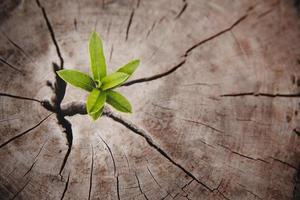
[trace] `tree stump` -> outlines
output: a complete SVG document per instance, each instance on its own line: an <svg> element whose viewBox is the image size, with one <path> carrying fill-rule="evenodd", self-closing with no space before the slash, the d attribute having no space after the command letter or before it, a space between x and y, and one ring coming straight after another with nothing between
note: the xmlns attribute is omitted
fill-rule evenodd
<svg viewBox="0 0 300 200"><path fill-rule="evenodd" d="M299 11L292 0L251 1L247 0L222 1L188 0L126 0L92 0L88 1L72 0L57 1L33 0L3 0L0 4L1 43L0 62L1 110L0 125L0 199L155 199L231 199L272 199L276 200L299 199L300 127L300 28ZM104 47L110 72L134 58L142 59L141 65L130 83L119 90L130 99L134 108L134 113L130 115L109 111L95 122L85 115L64 116L45 108L45 100L53 100L53 92L60 87L52 67L52 62L59 68L76 69L89 73L88 39L93 29L100 33L104 41ZM85 101L88 94L68 85L61 105L74 101Z"/></svg>

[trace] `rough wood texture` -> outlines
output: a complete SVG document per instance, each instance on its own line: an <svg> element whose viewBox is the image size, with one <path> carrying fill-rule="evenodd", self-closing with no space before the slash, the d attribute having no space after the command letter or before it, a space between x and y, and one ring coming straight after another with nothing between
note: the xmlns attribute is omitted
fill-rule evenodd
<svg viewBox="0 0 300 200"><path fill-rule="evenodd" d="M232 200L251 199L274 199L278 200L299 199L300 127L300 20L298 7L290 0L222 0L207 1L203 0L92 0L88 1L72 0L57 1L13 0L3 0L0 4L0 134L0 199L166 199L228 199ZM69 102L74 101L75 113L85 106L78 101L85 101L87 94L67 85L65 96L63 83L57 82L52 65L55 61L54 69L73 68L88 72L89 60L87 47L89 35L92 30L98 31L103 36L107 61L111 71L134 58L140 58L142 63L133 80L120 89L132 102L135 113L131 115L120 115L106 109L106 116L94 123L86 115L73 115ZM51 100L54 107L48 105L46 100Z"/></svg>

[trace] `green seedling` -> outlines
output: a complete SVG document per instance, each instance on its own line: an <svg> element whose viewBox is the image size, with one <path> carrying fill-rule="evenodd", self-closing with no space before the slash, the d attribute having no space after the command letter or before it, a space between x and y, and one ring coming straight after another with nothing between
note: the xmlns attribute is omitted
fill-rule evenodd
<svg viewBox="0 0 300 200"><path fill-rule="evenodd" d="M134 72L137 68L140 62L139 60L134 60L120 68L115 72L111 74L107 75L106 62L103 50L103 46L102 41L99 35L95 32L93 32L90 37L89 43L90 63L91 71L92 69L93 78L87 74L76 70L72 70L64 69L57 72L60 78L74 86L86 90L90 93L87 99L86 105L87 113L95 120L99 118L102 114L105 103L109 104L117 110L123 112L128 113L132 113L132 107L130 103L123 95L118 92L113 90L125 83L128 79Z"/></svg>

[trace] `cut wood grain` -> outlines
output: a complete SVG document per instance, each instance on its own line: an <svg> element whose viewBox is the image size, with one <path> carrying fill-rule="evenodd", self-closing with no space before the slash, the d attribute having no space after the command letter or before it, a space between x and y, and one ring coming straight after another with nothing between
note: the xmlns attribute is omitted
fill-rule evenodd
<svg viewBox="0 0 300 200"><path fill-rule="evenodd" d="M254 199L299 200L300 136L300 22L298 1L284 0L251 1L247 0L222 1L186 0L127 0L81 1L77 0L53 1L38 0L20 1L3 0L0 4L0 133L0 199L202 199L228 199L232 200ZM62 69L76 69L89 73L88 41L90 33L95 30L100 33L104 41L104 47L109 73L136 57L142 60L141 65L132 79L123 85L119 90L132 101L134 111L132 115L120 114L107 106L104 111L104 116L94 123L86 114L85 104L87 93L67 85L56 75L56 71Z"/></svg>

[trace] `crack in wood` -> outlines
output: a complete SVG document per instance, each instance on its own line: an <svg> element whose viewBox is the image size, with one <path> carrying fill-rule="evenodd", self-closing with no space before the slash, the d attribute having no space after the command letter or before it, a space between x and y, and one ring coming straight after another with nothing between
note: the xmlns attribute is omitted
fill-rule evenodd
<svg viewBox="0 0 300 200"><path fill-rule="evenodd" d="M224 199L229 200L231 200L223 194L225 193L221 191L220 192L220 188L222 185L224 180L223 177L217 187L212 190L212 192L217 191L217 194L220 194Z"/></svg>
<svg viewBox="0 0 300 200"><path fill-rule="evenodd" d="M24 178L30 171L31 173L31 171L35 165L38 160L38 158L40 154L48 140L46 141L45 141L39 150L37 154L34 158L34 161L31 166L23 176Z"/></svg>
<svg viewBox="0 0 300 200"><path fill-rule="evenodd" d="M156 24L156 20L155 20L152 25L148 31L146 35L146 38L148 38L150 34L153 30Z"/></svg>
<svg viewBox="0 0 300 200"><path fill-rule="evenodd" d="M77 19L75 17L73 21L75 31L77 31Z"/></svg>
<svg viewBox="0 0 300 200"><path fill-rule="evenodd" d="M68 188L70 177L70 171L68 175L68 176L64 189L61 197L60 200L63 200L65 196L65 194Z"/></svg>
<svg viewBox="0 0 300 200"><path fill-rule="evenodd" d="M168 193L163 197L162 196L161 200L165 200L168 196L171 196L170 193Z"/></svg>
<svg viewBox="0 0 300 200"><path fill-rule="evenodd" d="M127 156L125 152L124 153L123 151L124 155L127 165L129 172L131 168L130 167L129 161Z"/></svg>
<svg viewBox="0 0 300 200"><path fill-rule="evenodd" d="M53 43L54 43L56 50L58 56L60 61L60 68L63 69L64 61L63 57L62 57L58 43L55 36L55 33L49 19L47 15L46 9L42 6L39 0L36 0L36 2L38 6L41 10L45 21L49 32Z"/></svg>
<svg viewBox="0 0 300 200"><path fill-rule="evenodd" d="M126 34L125 41L127 41L129 37L129 33L133 18L134 17L135 9L133 9L130 15L126 30Z"/></svg>
<svg viewBox="0 0 300 200"><path fill-rule="evenodd" d="M24 49L11 39L3 32L2 33L9 43L16 48L27 58L33 63L35 64L34 61L30 55L26 53L26 51Z"/></svg>
<svg viewBox="0 0 300 200"><path fill-rule="evenodd" d="M115 179L116 177L117 187L117 192L118 200L120 200L120 196L119 185L119 177L116 172L116 168L117 170L114 157L112 151L110 147L107 143L101 136L99 133L98 136L100 138L107 148L113 163L114 175ZM127 160L127 157L126 158Z"/></svg>
<svg viewBox="0 0 300 200"><path fill-rule="evenodd" d="M116 177L117 183L117 194L118 200L120 200L120 194L119 181L119 176Z"/></svg>
<svg viewBox="0 0 300 200"><path fill-rule="evenodd" d="M13 98L19 99L32 101L40 103L42 103L42 101L38 100L39 99L25 97L16 95L8 94L9 93L4 93L0 92L0 96L8 97Z"/></svg>
<svg viewBox="0 0 300 200"><path fill-rule="evenodd" d="M283 161L279 159L272 157L269 158L274 159L272 160L276 161L284 165L289 167L290 168L294 169L294 170L298 171L298 169L296 167L289 163L285 161Z"/></svg>
<svg viewBox="0 0 300 200"><path fill-rule="evenodd" d="M136 8L139 8L141 1L142 0L137 0L137 3Z"/></svg>
<svg viewBox="0 0 300 200"><path fill-rule="evenodd" d="M218 129L208 124L204 123L200 121L197 121L189 119L180 118L181 120L192 123L198 124L206 127L220 133L225 133L225 131Z"/></svg>
<svg viewBox="0 0 300 200"><path fill-rule="evenodd" d="M182 192L180 192L176 193L174 197L173 196L174 200L178 195L180 195L184 197L188 198L188 195L184 189L191 184L194 180L195 179L192 179L186 183L183 187L181 187ZM186 195L184 196L180 193L184 192ZM212 193L214 190L213 188Z"/></svg>
<svg viewBox="0 0 300 200"><path fill-rule="evenodd" d="M25 189L31 180L30 178L17 193L9 200L12 200L16 199L19 194Z"/></svg>
<svg viewBox="0 0 300 200"><path fill-rule="evenodd" d="M185 192L187 191L183 190L190 185L194 180L192 178L189 182L184 185L181 189L182 190Z"/></svg>
<svg viewBox="0 0 300 200"><path fill-rule="evenodd" d="M159 188L163 188L162 187L158 182L152 173L148 166L147 165L147 169L149 173L155 182L159 187Z"/></svg>
<svg viewBox="0 0 300 200"><path fill-rule="evenodd" d="M184 60L177 64L173 67L168 70L168 71L158 74L154 75L155 76L146 77L138 79L137 79L130 81L127 82L120 86L129 86L137 83L146 82L152 81L163 77L168 75L174 72L179 68L185 64L186 60L185 58Z"/></svg>
<svg viewBox="0 0 300 200"><path fill-rule="evenodd" d="M109 146L103 138L98 134L99 138L100 138L107 148L111 157L113 163L114 175L115 177L116 175L116 166L114 157L110 147Z"/></svg>
<svg viewBox="0 0 300 200"><path fill-rule="evenodd" d="M60 124L63 129L63 131L66 135L67 140L68 144L68 149L64 157L59 173L59 175L62 175L62 171L63 171L69 157L71 152L73 141L72 127L71 123L62 116L58 114L57 115L58 123Z"/></svg>
<svg viewBox="0 0 300 200"><path fill-rule="evenodd" d="M93 175L94 161L94 154L93 145L91 146L92 152L92 159L91 163L90 178L89 191L88 195L89 193L88 197L88 200L92 199L91 198L91 194L93 181Z"/></svg>
<svg viewBox="0 0 300 200"><path fill-rule="evenodd" d="M147 165L147 169L152 178L159 187L161 190L163 188L159 183L153 174L149 167ZM164 191L168 194L167 195L169 194L170 195L169 191L167 190Z"/></svg>
<svg viewBox="0 0 300 200"><path fill-rule="evenodd" d="M20 73L24 76L25 76L25 73L16 67L9 63L5 60L2 58L0 58L0 62L1 62L10 68Z"/></svg>
<svg viewBox="0 0 300 200"><path fill-rule="evenodd" d="M17 135L6 141L0 145L0 148L2 148L8 144L21 137L33 130L39 126L52 115L52 113L48 115L39 122L34 126Z"/></svg>
<svg viewBox="0 0 300 200"><path fill-rule="evenodd" d="M138 185L138 187L141 193L145 198L147 200L148 200L148 198L144 191L143 192L142 188L140 184L140 181L136 172L135 171L135 175Z"/></svg>
<svg viewBox="0 0 300 200"><path fill-rule="evenodd" d="M186 0L182 0L183 2L183 6L180 11L175 18L176 19L180 18L186 9L188 5L187 1Z"/></svg>
<svg viewBox="0 0 300 200"><path fill-rule="evenodd" d="M260 161L266 163L270 164L269 163L269 162L264 160L260 158L254 158L240 153L230 149L229 147L219 144L216 144L219 146L230 151L232 153L245 158L248 159L256 161Z"/></svg>
<svg viewBox="0 0 300 200"><path fill-rule="evenodd" d="M220 36L229 31L230 31L239 24L247 18L248 14L245 14L245 15L241 17L233 23L230 27L223 30L203 40L192 46L188 49L186 51L184 55L184 57L187 57L191 51L192 51L202 45Z"/></svg>
<svg viewBox="0 0 300 200"><path fill-rule="evenodd" d="M234 93L219 95L222 97L233 97L246 96L250 96L259 97L259 96L275 98L278 97L295 98L300 97L300 93L291 94L277 93L272 94L270 93L262 93L248 92L245 92L241 93Z"/></svg>

